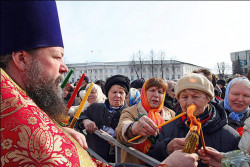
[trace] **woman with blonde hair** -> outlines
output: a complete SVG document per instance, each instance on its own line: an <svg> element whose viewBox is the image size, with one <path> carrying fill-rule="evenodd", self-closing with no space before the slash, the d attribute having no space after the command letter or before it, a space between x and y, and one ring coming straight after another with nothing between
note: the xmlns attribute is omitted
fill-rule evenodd
<svg viewBox="0 0 250 167"><path fill-rule="evenodd" d="M96 84L93 85L95 86L93 86L88 98L86 103L84 107L84 110L86 110L88 106L92 104L93 103L104 103L105 99L107 99L105 95L103 93L101 87ZM86 87L86 92L87 92L91 84L90 82ZM85 94L81 96L81 95L80 93L80 98L83 99L83 98L85 95Z"/></svg>
<svg viewBox="0 0 250 167"><path fill-rule="evenodd" d="M91 104L96 103L104 103L105 99L107 99L106 97L103 93L100 87L96 84L94 84L91 91L85 104L82 111L85 111ZM79 92L79 102L80 104L83 99L91 84L90 82L86 87L86 90L83 90ZM70 116L74 116L74 115L77 110L79 106L72 106L69 111L68 113Z"/></svg>

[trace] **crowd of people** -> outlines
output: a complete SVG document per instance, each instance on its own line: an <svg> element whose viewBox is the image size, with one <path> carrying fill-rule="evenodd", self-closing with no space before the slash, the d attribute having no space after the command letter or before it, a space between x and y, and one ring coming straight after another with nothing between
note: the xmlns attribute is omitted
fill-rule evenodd
<svg viewBox="0 0 250 167"><path fill-rule="evenodd" d="M71 108L66 107L79 81L73 84L68 82L63 89L59 86L63 79L63 74L68 72L68 67L63 63L64 49L57 9L55 1L1 1L1 44L0 57L1 79L1 166L110 166L90 156L86 150L88 146L106 161L117 166L149 166L144 162L122 149L121 154L121 163L114 164L115 160L115 150L113 144L97 136L94 132L98 130L117 139L120 143L134 148L162 162L157 166L182 167L208 166L220 167L225 153L239 149L250 154L250 80L250 68L247 76L236 75L226 81L212 73L207 69L199 69L183 76L177 80L169 80L153 77L146 80L142 78L132 81L125 75L116 75L109 77L106 81L97 80L92 88L74 129L61 126L61 122L69 117L73 117L90 86L90 81L86 75ZM183 151L191 127L193 123L190 117L184 114L190 105L195 105L193 116L199 121L202 131L202 138L195 147L195 151L189 154ZM183 113L181 117L161 127L162 124L174 118ZM142 137L135 140L130 140L139 135ZM84 129L87 133L86 137L83 133Z"/></svg>

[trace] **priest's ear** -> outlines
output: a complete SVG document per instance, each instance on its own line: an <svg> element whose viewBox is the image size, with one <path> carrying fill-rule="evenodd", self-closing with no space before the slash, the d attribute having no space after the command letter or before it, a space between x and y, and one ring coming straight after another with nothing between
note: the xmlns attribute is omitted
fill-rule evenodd
<svg viewBox="0 0 250 167"><path fill-rule="evenodd" d="M14 66L17 66L15 67L19 69L17 70L24 71L25 67L26 69L27 64L29 64L31 60L31 55L26 51L22 50L22 51L13 52L12 54L12 58Z"/></svg>

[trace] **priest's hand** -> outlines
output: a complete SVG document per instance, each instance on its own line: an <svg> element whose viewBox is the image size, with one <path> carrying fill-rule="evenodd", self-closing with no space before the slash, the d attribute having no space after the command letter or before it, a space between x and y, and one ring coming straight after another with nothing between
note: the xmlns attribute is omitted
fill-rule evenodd
<svg viewBox="0 0 250 167"><path fill-rule="evenodd" d="M88 147L85 136L82 134L78 132L73 129L66 127L63 128L77 141L80 145L81 146L85 149L89 148Z"/></svg>

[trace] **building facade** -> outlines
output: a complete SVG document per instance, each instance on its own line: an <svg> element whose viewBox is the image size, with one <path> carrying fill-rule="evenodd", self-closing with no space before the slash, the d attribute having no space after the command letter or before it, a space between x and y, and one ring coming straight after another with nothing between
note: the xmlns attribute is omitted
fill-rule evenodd
<svg viewBox="0 0 250 167"><path fill-rule="evenodd" d="M69 79L69 82L74 83L81 77L84 72L86 76L88 76L91 82L94 82L98 80L103 80L105 81L108 77L119 74L127 76L132 81L139 78L145 78L146 80L152 77L159 77L164 78L168 80L177 80L182 76L195 70L203 67L188 63L178 61L174 60L169 60L159 61L155 60L154 64L150 64L150 61L144 61L140 63L138 62L125 61L115 62L102 62L84 63L66 64L69 70L74 69L73 73Z"/></svg>
<svg viewBox="0 0 250 167"><path fill-rule="evenodd" d="M230 53L230 55L232 63L233 74L235 74L235 67L238 63L239 64L239 68L241 68L242 74L245 75L247 74L248 68L250 68L250 50L246 50L244 51L234 52ZM239 61L239 63L236 62Z"/></svg>

